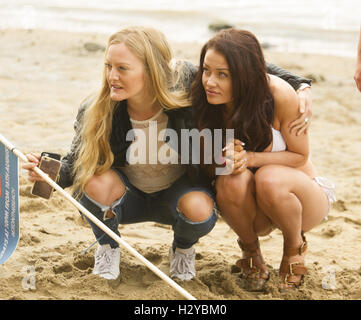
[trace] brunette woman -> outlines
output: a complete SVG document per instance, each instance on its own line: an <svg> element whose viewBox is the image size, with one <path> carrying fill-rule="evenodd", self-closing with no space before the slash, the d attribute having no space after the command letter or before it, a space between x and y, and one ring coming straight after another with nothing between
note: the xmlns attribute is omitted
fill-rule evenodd
<svg viewBox="0 0 361 320"><path fill-rule="evenodd" d="M297 135L289 129L289 123L299 116L297 95L289 84L277 77L267 73L263 54L259 42L253 34L245 30L227 29L219 33L203 46L200 57L200 67L191 92L192 101L196 112L199 129L234 129L234 141L224 141L224 153L225 165L231 164L230 174L215 176L216 162L203 166L204 171L215 180L216 200L222 216L238 236L238 243L243 252L243 257L236 262L240 268L248 290L254 291L263 290L265 283L270 275L261 253L258 237L269 234L276 227L282 231L284 241L282 262L279 270L281 279L280 290L287 290L299 286L306 271L304 257L307 247L305 233L321 222L327 216L331 203L334 199L332 182L317 176L316 170L309 158L309 139L307 131Z"/></svg>

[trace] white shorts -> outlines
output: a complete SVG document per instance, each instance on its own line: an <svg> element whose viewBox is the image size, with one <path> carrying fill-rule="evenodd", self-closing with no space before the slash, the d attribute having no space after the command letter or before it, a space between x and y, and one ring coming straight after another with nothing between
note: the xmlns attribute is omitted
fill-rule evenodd
<svg viewBox="0 0 361 320"><path fill-rule="evenodd" d="M335 189L335 185L328 179L324 177L314 177L314 181L319 185L320 185L326 194L328 199L328 209L327 213L325 217L325 220L328 220L328 214L330 210L331 204L332 203L336 201Z"/></svg>

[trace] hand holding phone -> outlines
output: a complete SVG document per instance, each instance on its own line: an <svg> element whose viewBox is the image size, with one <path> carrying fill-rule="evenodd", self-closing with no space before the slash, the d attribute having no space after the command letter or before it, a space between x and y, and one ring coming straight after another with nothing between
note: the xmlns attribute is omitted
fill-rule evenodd
<svg viewBox="0 0 361 320"><path fill-rule="evenodd" d="M41 155L41 157L45 156L53 159L58 160L60 161L61 159L61 155L57 153L46 152L42 152Z"/></svg>
<svg viewBox="0 0 361 320"><path fill-rule="evenodd" d="M54 159L46 155L52 155L49 153L43 152L42 155L39 166L40 169L49 176L52 180L56 181L61 167L61 161ZM33 186L31 193L34 195L41 197L48 200L51 196L53 191L53 187L48 184L47 182L43 181L36 181ZM60 159L60 155L55 154L59 160Z"/></svg>

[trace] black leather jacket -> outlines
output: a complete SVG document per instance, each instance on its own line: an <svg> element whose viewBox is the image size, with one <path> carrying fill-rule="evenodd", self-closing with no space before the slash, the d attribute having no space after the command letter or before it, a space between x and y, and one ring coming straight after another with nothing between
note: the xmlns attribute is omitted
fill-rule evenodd
<svg viewBox="0 0 361 320"><path fill-rule="evenodd" d="M127 164L126 157L126 152L132 141L126 141L127 132L133 128L132 127L126 105L126 101L122 101L116 106L112 123L112 130L110 140L111 149L114 155L114 161L112 167L122 167ZM75 132L70 151L66 156L62 158L62 166L60 172L58 183L63 189L72 185L74 176L72 170L77 154L77 148L80 142L80 130L82 123L84 112L91 102L88 98L80 105L74 126ZM192 129L196 127L191 106L177 109L163 111L168 115L168 127L176 131L179 140L181 136L181 129ZM295 90L299 87L301 83L312 83L309 79L302 78L279 67L271 64L267 64L267 69L268 73L276 75L288 82ZM185 89L189 90L198 68L192 64L187 62L184 66L183 72L185 73L184 80ZM188 175L194 183L199 183L206 177L201 177L198 165L191 164L191 159L188 166ZM192 139L190 139L189 144L190 149L189 154L190 160L192 155ZM177 146L181 146L180 140Z"/></svg>

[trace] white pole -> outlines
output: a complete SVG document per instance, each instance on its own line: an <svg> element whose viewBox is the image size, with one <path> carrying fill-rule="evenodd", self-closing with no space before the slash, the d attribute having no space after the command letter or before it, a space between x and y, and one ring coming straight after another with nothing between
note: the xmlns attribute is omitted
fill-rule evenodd
<svg viewBox="0 0 361 320"><path fill-rule="evenodd" d="M41 170L37 166L33 170L40 176L49 184L63 196L68 200L87 217L95 224L105 232L112 238L116 241L123 246L133 255L158 276L166 282L176 290L184 297L189 300L196 300L196 298L194 297L165 274L145 258L126 242L92 214L83 206L70 195L66 192L46 174ZM17 149L2 135L0 133L0 141L17 156L24 162L29 162L25 155Z"/></svg>

